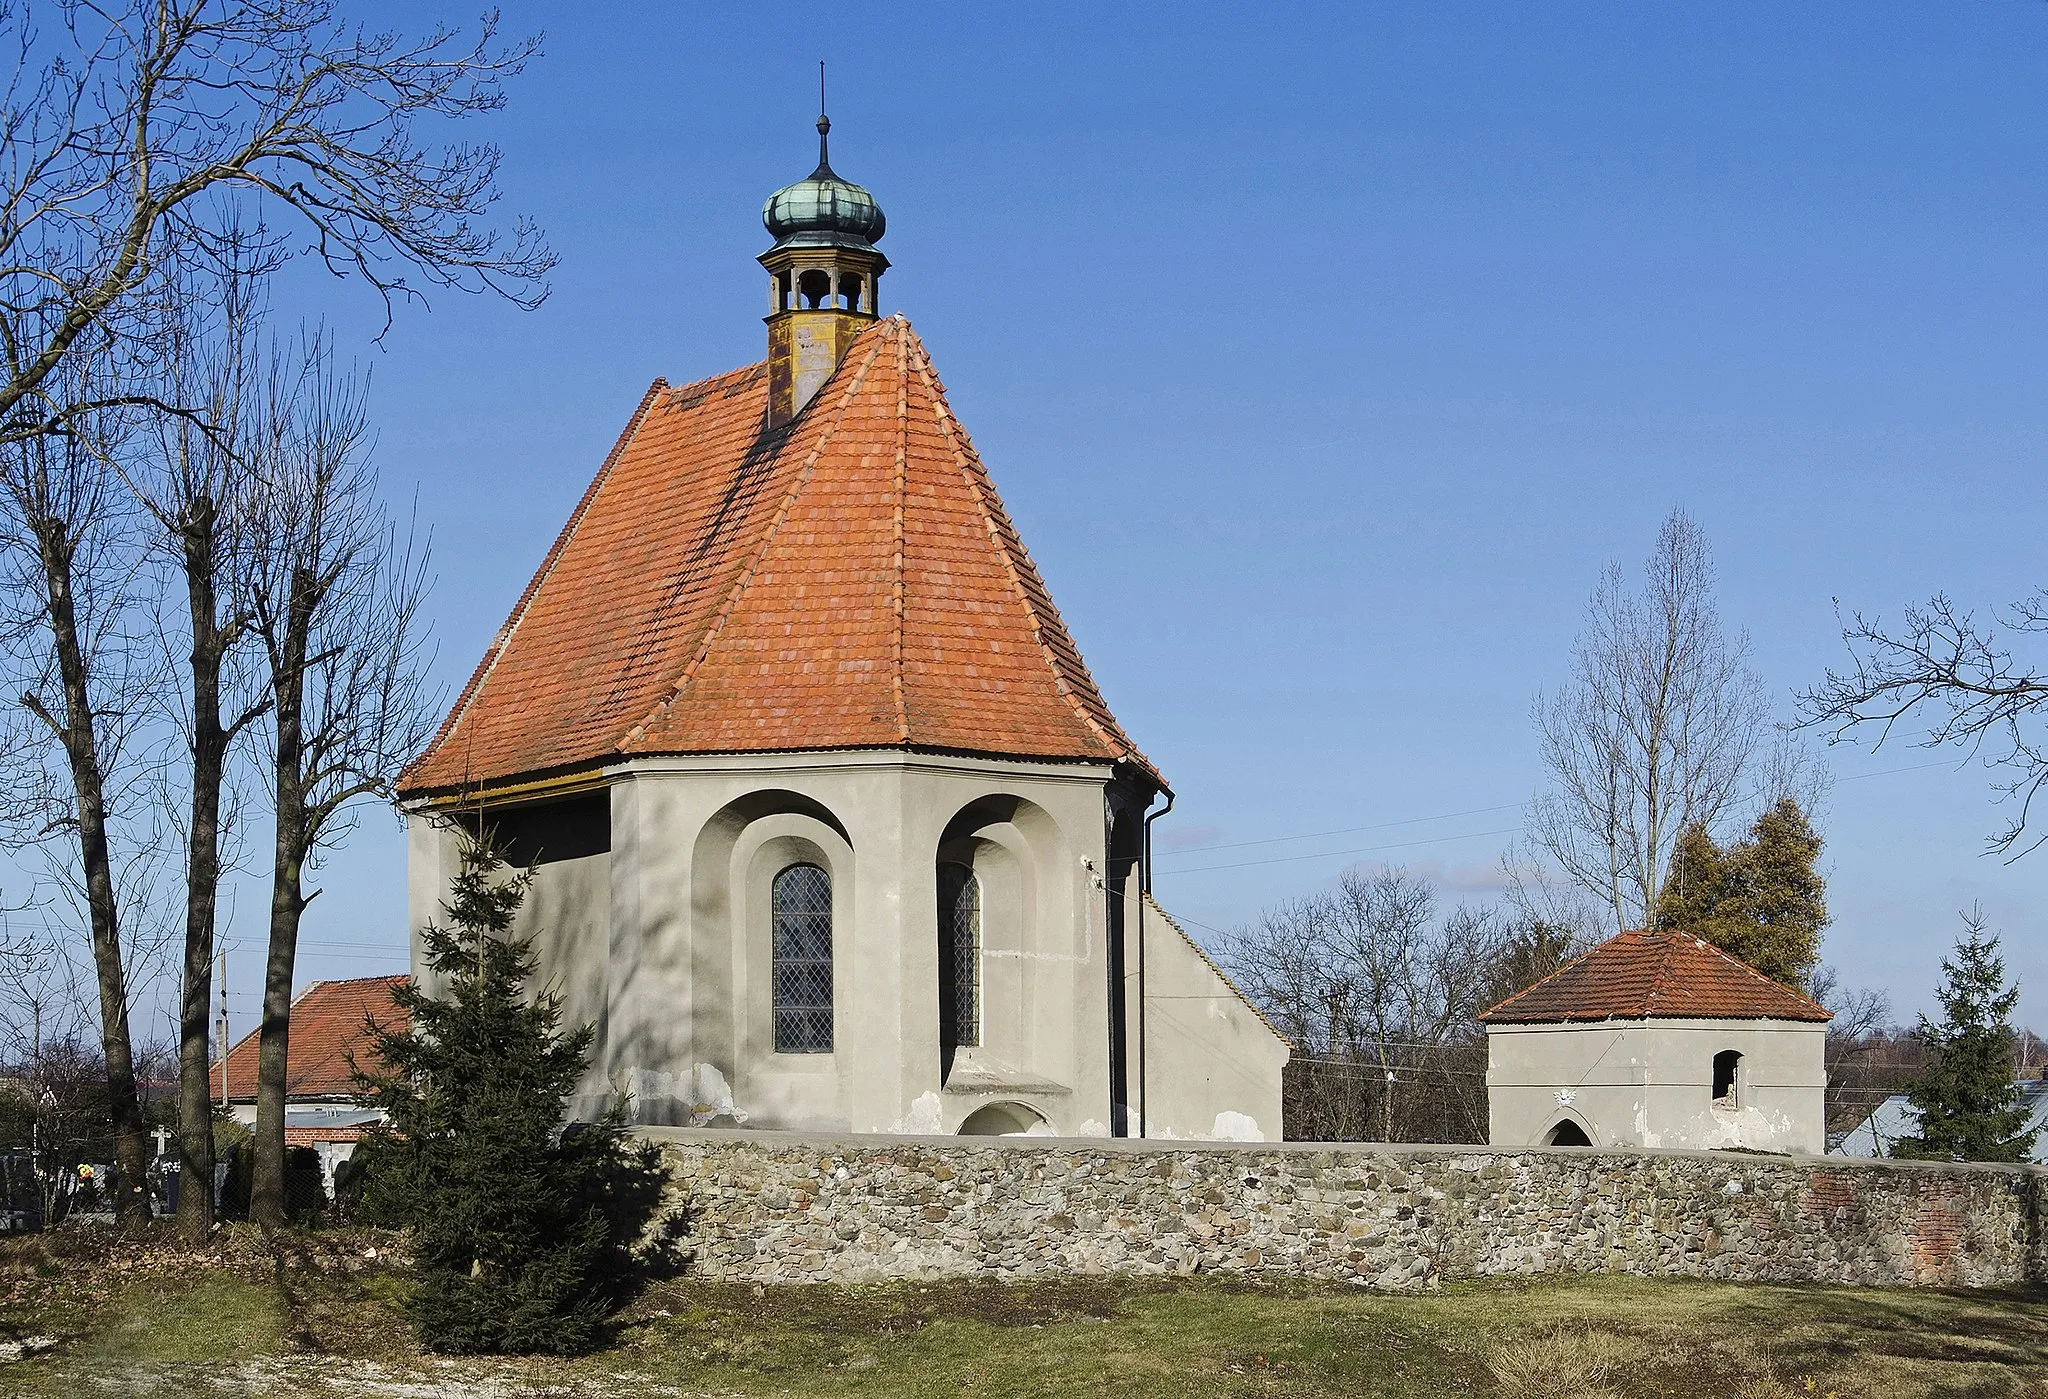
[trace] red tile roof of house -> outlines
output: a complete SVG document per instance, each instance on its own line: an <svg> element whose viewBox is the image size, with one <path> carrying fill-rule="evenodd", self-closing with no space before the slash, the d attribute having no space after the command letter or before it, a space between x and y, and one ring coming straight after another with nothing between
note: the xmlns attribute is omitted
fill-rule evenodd
<svg viewBox="0 0 2048 1399"><path fill-rule="evenodd" d="M313 983L293 1002L290 1026L287 1079L287 1099L354 1098L358 1092L349 1072L348 1055L351 1050L363 1060L367 1046L365 1020L373 1015L379 1025L400 1030L410 1023L408 1015L392 1001L391 990L409 980L404 974ZM255 1099L259 1032L251 1032L235 1045L225 1060L229 1099ZM210 1077L211 1094L217 1102L221 1092L222 1065L215 1064ZM367 1069L377 1067L373 1056L364 1062Z"/></svg>
<svg viewBox="0 0 2048 1399"><path fill-rule="evenodd" d="M634 755L903 748L1040 759L1128 763L1158 779L1108 710L908 321L896 316L867 328L808 407L783 430L765 429L768 375L761 363L676 390L657 379L428 748L400 780L406 795L445 793L594 766Z"/></svg>
<svg viewBox="0 0 2048 1399"><path fill-rule="evenodd" d="M1714 1019L1772 1019L1825 1022L1833 1017L1825 1008L1691 934L1677 931L1628 931L1606 941L1525 990L1488 1010L1479 1019L1491 1024L1589 1021L1655 1018Z"/></svg>

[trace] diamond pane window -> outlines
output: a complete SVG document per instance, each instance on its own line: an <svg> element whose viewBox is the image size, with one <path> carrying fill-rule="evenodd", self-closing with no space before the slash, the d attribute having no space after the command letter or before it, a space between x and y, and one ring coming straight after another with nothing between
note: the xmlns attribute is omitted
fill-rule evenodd
<svg viewBox="0 0 2048 1399"><path fill-rule="evenodd" d="M962 864L948 863L939 866L939 948L941 1040L948 1049L960 1046L976 1046L980 1044L979 967L981 918L979 881L970 869Z"/></svg>
<svg viewBox="0 0 2048 1399"><path fill-rule="evenodd" d="M825 1053L833 1050L832 901L830 877L815 865L798 864L778 872L772 886L773 934L773 1007L775 1051L785 1053Z"/></svg>

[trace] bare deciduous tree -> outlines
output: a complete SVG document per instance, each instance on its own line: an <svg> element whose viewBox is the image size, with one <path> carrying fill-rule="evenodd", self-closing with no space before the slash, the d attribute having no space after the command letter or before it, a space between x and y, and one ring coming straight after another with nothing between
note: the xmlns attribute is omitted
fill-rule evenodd
<svg viewBox="0 0 2048 1399"><path fill-rule="evenodd" d="M110 421L106 413L72 420L67 432L26 437L0 447L0 510L4 510L4 548L10 567L9 652L22 687L19 699L61 758L62 778L38 761L16 779L34 786L47 819L26 834L33 840L68 831L78 843L77 878L87 916L101 1013L101 1039L118 1174L115 1215L126 1226L146 1220L149 1208L142 1187L147 1159L129 1024L130 993L113 838L124 763L135 755L129 745L154 685L146 650L133 631L137 555L132 507L110 462L114 444L96 433Z"/></svg>
<svg viewBox="0 0 2048 1399"><path fill-rule="evenodd" d="M1868 1092L1853 1081L1849 1069L1887 1043L1892 1026L1890 997L1881 990L1845 987L1838 968L1825 964L1816 968L1809 980L1809 995L1834 1015L1828 1026L1824 1054L1826 1123L1832 1128L1840 1125L1860 1107L1866 1113L1873 1104L1864 1100Z"/></svg>
<svg viewBox="0 0 2048 1399"><path fill-rule="evenodd" d="M2024 639L2048 634L2048 592L2040 592L1989 618L1981 618L1941 596L1906 610L1902 627L1895 631L1858 614L1843 628L1852 663L1801 697L1807 723L1830 728L1833 741L1873 734L1873 747L1881 747L1903 724L1912 723L1911 741L1930 748L1953 747L2007 771L1998 784L2001 796L2017 803L2013 816L1991 840L1992 850L2010 855L2027 854L2048 840L2048 833L2032 833L2032 806L2048 784L2048 742L2038 730L2048 706L2048 670L2017 658L2001 631Z"/></svg>
<svg viewBox="0 0 2048 1399"><path fill-rule="evenodd" d="M1506 938L1500 921L1489 912L1460 907L1438 917L1435 892L1427 882L1398 868L1377 873L1347 872L1334 890L1287 902L1238 935L1227 954L1230 972L1294 1045L1299 1062L1369 1070L1364 1082L1354 1073L1331 1086L1341 1101L1318 1102L1311 1111L1324 1123L1319 1134L1397 1139L1397 1100L1403 1086L1442 1069L1437 1052L1472 1040ZM1484 1086L1476 1081L1454 1098L1467 1135L1484 1136ZM1355 1115L1361 1104L1374 1105L1370 1120Z"/></svg>
<svg viewBox="0 0 2048 1399"><path fill-rule="evenodd" d="M503 104L502 82L534 54L537 41L501 45L489 15L472 43L441 27L414 41L352 23L335 0L47 0L44 4L0 3L0 44L15 60L0 103L0 347L7 369L0 391L0 433L45 432L100 403L50 391L58 367L83 344L112 345L124 359L148 359L176 309L167 291L188 273L240 255L225 230L242 224L245 205L274 211L275 252L297 232L331 270L361 276L390 302L419 294L409 275L431 285L493 289L531 305L553 260L534 228L521 221L508 241L479 219L494 201L499 152L487 144L428 145L421 126L493 111Z"/></svg>
<svg viewBox="0 0 2048 1399"><path fill-rule="evenodd" d="M1571 681L1553 694L1539 696L1533 708L1552 789L1533 804L1528 828L1536 845L1603 904L1614 931L1648 926L1679 832L1692 823L1710 827L1747 797L1773 724L1761 680L1748 664L1747 637L1726 633L1714 602L1714 573L1707 539L1690 516L1675 510L1665 521L1639 587L1617 566L1609 567L1588 604L1587 622L1574 647Z"/></svg>
<svg viewBox="0 0 2048 1399"><path fill-rule="evenodd" d="M190 411L156 415L127 479L155 526L155 543L183 594L183 630L171 629L166 650L182 650L187 686L165 685L163 703L186 749L187 792L166 802L184 829L186 852L184 941L178 1017L180 1170L187 1181L212 1181L215 1163L209 1056L216 923L225 838L232 821L223 806L230 752L238 735L266 711L269 701L230 663L250 627L246 564L257 519L254 468L271 425L263 392L251 277L232 274L213 285L194 289L192 318L172 336L164 362L164 397ZM181 1231L194 1242L205 1240L214 1222L211 1189L191 1189L177 1196ZM218 314L218 324L199 323L207 314Z"/></svg>
<svg viewBox="0 0 2048 1399"><path fill-rule="evenodd" d="M276 381L277 421L292 425L263 464L262 525L252 579L252 624L267 662L271 719L270 773L275 815L275 852L259 1051L251 1219L266 1224L284 1223L284 1123L290 1004L300 921L312 897L303 886L309 863L347 829L353 802L388 793L399 771L431 734L434 707L426 690L418 609L425 590L425 558L395 528L375 497L362 382L335 367L330 345L310 341L296 371Z"/></svg>
<svg viewBox="0 0 2048 1399"><path fill-rule="evenodd" d="M192 322L189 290L212 277L266 276L299 250L374 287L387 308L432 286L499 293L526 307L542 300L553 254L524 220L503 236L490 222L500 156L490 144L431 142L429 128L500 108L504 82L537 51L537 40L504 44L488 14L472 40L440 27L415 40L353 22L336 0L45 0L38 4L0 2L0 45L15 61L0 96L0 437L6 447L11 536L22 568L17 637L47 638L24 648L26 703L66 756L66 793L34 789L79 837L78 889L89 914L125 1221L140 1217L144 1151L136 1103L118 883L109 849L109 797L136 695L125 612L145 550L111 495L109 424L131 433L149 412L171 416L199 435L185 444L232 460L233 425L215 419L221 405L175 367ZM233 608L217 595L218 560L203 555L223 538L204 490L182 501L156 496L158 524L174 534L195 630L189 719L195 769L188 846L185 1078L192 1076L194 991L203 1016L205 958L193 959L213 920L218 812L204 809L235 721L202 691L234 629ZM301 678L318 674L327 656L302 655ZM187 1104L186 1157L199 1146Z"/></svg>

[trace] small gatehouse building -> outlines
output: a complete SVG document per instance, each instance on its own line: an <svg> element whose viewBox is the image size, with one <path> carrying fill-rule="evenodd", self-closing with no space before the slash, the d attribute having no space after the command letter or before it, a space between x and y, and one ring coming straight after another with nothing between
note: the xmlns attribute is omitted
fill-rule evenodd
<svg viewBox="0 0 2048 1399"><path fill-rule="evenodd" d="M1493 1146L1569 1146L1763 1150L1819 1154L1825 1149L1825 1039L1830 1013L1808 997L1765 976L1696 936L1676 930L1622 932L1480 1017L1487 1030L1490 1139Z"/></svg>

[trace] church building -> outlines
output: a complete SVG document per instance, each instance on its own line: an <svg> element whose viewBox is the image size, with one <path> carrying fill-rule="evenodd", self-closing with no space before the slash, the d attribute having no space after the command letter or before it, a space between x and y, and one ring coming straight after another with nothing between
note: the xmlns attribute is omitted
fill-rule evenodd
<svg viewBox="0 0 2048 1399"><path fill-rule="evenodd" d="M681 388L654 381L431 743L403 776L415 975L427 980L417 930L440 915L466 827L486 826L535 878L520 917L570 1024L595 1024L594 1062L574 1108L588 1117L625 1088L638 1123L878 1132L1278 1139L1285 1043L1149 895L1150 825L1172 805L1166 780L1125 733L1100 694L909 321L879 314L883 210L828 164L822 116L818 169L766 202L767 359Z"/></svg>

